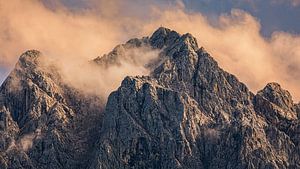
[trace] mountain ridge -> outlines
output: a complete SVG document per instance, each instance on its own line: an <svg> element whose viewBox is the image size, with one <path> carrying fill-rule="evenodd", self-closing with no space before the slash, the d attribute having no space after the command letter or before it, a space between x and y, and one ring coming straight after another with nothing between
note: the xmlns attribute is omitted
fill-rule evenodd
<svg viewBox="0 0 300 169"><path fill-rule="evenodd" d="M123 45L119 45L109 54L94 59L93 63L104 68L120 64L125 52L129 49L147 47L160 50L159 56L146 66L151 71L148 76L125 77L119 88L111 93L106 104L96 95L86 95L64 83L56 72L45 72L39 69L38 57L41 53L34 50L25 52L20 58L16 67L0 87L0 122L1 126L0 167L5 168L183 168L299 168L299 143L300 135L299 128L300 104L294 103L289 92L283 89L276 83L270 83L255 95L233 75L225 72L203 47L199 47L196 39L189 33L182 35L169 29L160 27L149 37L131 39ZM31 144L25 151L22 145L23 138L30 138ZM136 58L125 58L134 63ZM15 84L19 89L12 90ZM14 79L20 82L16 85Z"/></svg>

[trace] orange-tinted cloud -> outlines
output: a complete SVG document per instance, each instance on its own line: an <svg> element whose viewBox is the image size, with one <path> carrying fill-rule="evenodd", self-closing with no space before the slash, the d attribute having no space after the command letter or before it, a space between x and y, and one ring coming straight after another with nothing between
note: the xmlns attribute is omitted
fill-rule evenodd
<svg viewBox="0 0 300 169"><path fill-rule="evenodd" d="M261 27L259 21L248 13L240 10L234 10L229 14L222 14L213 26L201 13L193 13L187 12L184 6L179 0L176 5L160 4L144 1L123 0L103 1L89 1L88 8L73 12L59 3L51 4L55 7L51 9L46 7L39 1L33 1L12 0L8 1L0 0L0 66L11 66L15 63L17 58L24 50L33 48L40 50L46 55L56 58L67 58L64 64L72 65L70 60L87 60L108 52L116 45L134 37L140 37L149 35L161 25L178 31L182 33L190 32L197 38L200 45L206 48L225 70L236 75L254 91L260 89L267 83L271 81L277 81L285 88L289 89L296 100L300 100L300 90L298 86L300 82L300 55L299 51L300 41L300 36L282 32L274 32L271 38L267 39L261 36L260 31Z"/></svg>
<svg viewBox="0 0 300 169"><path fill-rule="evenodd" d="M160 18L156 21L181 32L189 32L196 36L200 45L205 47L219 63L224 69L236 75L239 79L247 84L251 90L256 91L264 87L266 83L274 81L280 83L283 87L288 89L293 95L295 100L300 100L300 94L299 88L300 80L300 60L299 45L300 36L282 32L274 32L271 38L267 39L261 36L260 32L261 26L257 19L250 15L250 14L240 10L235 9L229 14L225 14L219 17L216 26L212 26L205 17L199 13L187 13L182 10L171 10L162 12L158 11ZM151 26L158 24L150 24L149 30L154 29Z"/></svg>

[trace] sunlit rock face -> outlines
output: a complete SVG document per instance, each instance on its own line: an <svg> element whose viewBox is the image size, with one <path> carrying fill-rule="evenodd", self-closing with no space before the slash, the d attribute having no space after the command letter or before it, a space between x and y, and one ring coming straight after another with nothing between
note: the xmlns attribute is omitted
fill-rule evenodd
<svg viewBox="0 0 300 169"><path fill-rule="evenodd" d="M198 46L197 40L190 34L182 35L169 29L161 27L153 33L152 37L145 37L141 39L131 39L126 43L118 46L108 54L93 60L91 64L95 64L103 68L119 65L123 61L135 63L141 58L125 55L128 50L143 48L160 51L159 56L146 61L144 67L149 70L151 74L145 76L125 77L118 89L110 94L106 103L97 95L85 94L64 83L59 73L49 67L44 67L41 62L44 56L38 51L28 51L21 56L15 68L0 88L0 130L1 134L0 147L0 168L102 168L230 168L300 168L299 151L300 129L299 124L300 104L293 103L292 96L278 84L274 83L269 84L255 95L233 75L220 68L215 60L202 47Z"/></svg>

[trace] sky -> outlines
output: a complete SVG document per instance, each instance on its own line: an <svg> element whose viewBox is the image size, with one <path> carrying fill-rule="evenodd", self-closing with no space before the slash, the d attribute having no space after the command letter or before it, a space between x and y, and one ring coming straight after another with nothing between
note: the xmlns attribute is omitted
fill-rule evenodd
<svg viewBox="0 0 300 169"><path fill-rule="evenodd" d="M16 63L21 53L29 49L38 49L47 55L57 59L66 58L66 63L72 60L88 60L107 53L116 45L125 42L129 39L135 37L149 36L158 26L165 26L182 33L190 32L197 38L200 45L207 49L224 69L236 75L241 81L246 83L253 92L263 88L268 82L275 81L280 83L291 92L296 100L300 100L300 92L298 86L300 82L300 0L164 0L113 0L109 1L99 0L31 0L26 1L18 0L0 0L0 84L5 79Z"/></svg>
<svg viewBox="0 0 300 169"><path fill-rule="evenodd" d="M300 1L298 0L237 0L184 0L185 3L188 10L199 11L206 14L208 17L215 18L224 13L230 12L232 8L242 9L248 12L259 20L262 26L261 33L265 36L269 37L274 31L284 31L292 33L299 34L300 32Z"/></svg>
<svg viewBox="0 0 300 169"><path fill-rule="evenodd" d="M300 33L300 0L183 0L186 10L196 12L200 12L204 14L212 20L216 19L221 14L230 12L233 8L245 10L255 17L257 17L262 25L261 33L268 38L274 31L284 31L293 33L298 34ZM85 8L88 6L85 0L62 0L63 3L70 8L76 9ZM152 0L159 4L169 4L176 3L176 0Z"/></svg>

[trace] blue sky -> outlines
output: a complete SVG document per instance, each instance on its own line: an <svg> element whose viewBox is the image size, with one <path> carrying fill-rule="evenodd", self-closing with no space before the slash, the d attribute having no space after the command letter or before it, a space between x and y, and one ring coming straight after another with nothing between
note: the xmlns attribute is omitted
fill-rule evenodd
<svg viewBox="0 0 300 169"><path fill-rule="evenodd" d="M187 10L194 12L200 12L204 14L209 18L213 20L223 13L229 13L233 9L241 9L246 11L257 18L260 22L262 26L262 34L266 36L270 36L274 31L283 31L295 34L300 34L300 0L183 0L182 2L184 3ZM62 0L63 3L70 8L76 9L85 8L87 7L87 1L83 0ZM176 3L178 0L152 0L153 3L160 4L162 5ZM293 2L299 2L294 4Z"/></svg>
<svg viewBox="0 0 300 169"><path fill-rule="evenodd" d="M295 34L300 34L300 5L294 5L288 0L283 1L277 0L216 0L184 0L185 6L186 4L187 9L194 11L199 11L205 14L212 19L218 16L223 13L227 13L231 11L231 9L236 8L244 10L248 12L259 20L262 26L262 34L266 36L270 36L274 31L282 31L289 32Z"/></svg>
<svg viewBox="0 0 300 169"><path fill-rule="evenodd" d="M1 84L3 80L4 80L8 73L8 69L3 67L0 67L0 84Z"/></svg>
<svg viewBox="0 0 300 169"><path fill-rule="evenodd" d="M221 15L225 13L229 13L233 9L241 9L249 13L253 16L260 22L261 26L261 33L266 39L270 38L274 31L280 31L287 32L291 34L300 35L300 2L298 5L299 0L182 0L185 6L185 10L188 12L199 12L206 16L213 23ZM66 7L75 11L79 11L89 7L87 0L60 0ZM151 1L145 0L126 0L138 6L148 5L152 3L163 6L167 5L171 6L178 2L178 0L155 0ZM9 67L5 67L5 61L0 61L0 83L4 80L8 73L12 68L12 66L10 63ZM55 7L52 0L44 0L44 3L50 8ZM12 45L8 44L7 46L14 47L13 44L15 43L11 43ZM2 37L5 37L2 32L0 32L0 38L2 33ZM5 59L5 57L0 56L0 59ZM139 14L143 15L143 10ZM2 19L0 15L0 21ZM126 10L131 10L129 9L123 9ZM19 53L19 51L15 53Z"/></svg>

